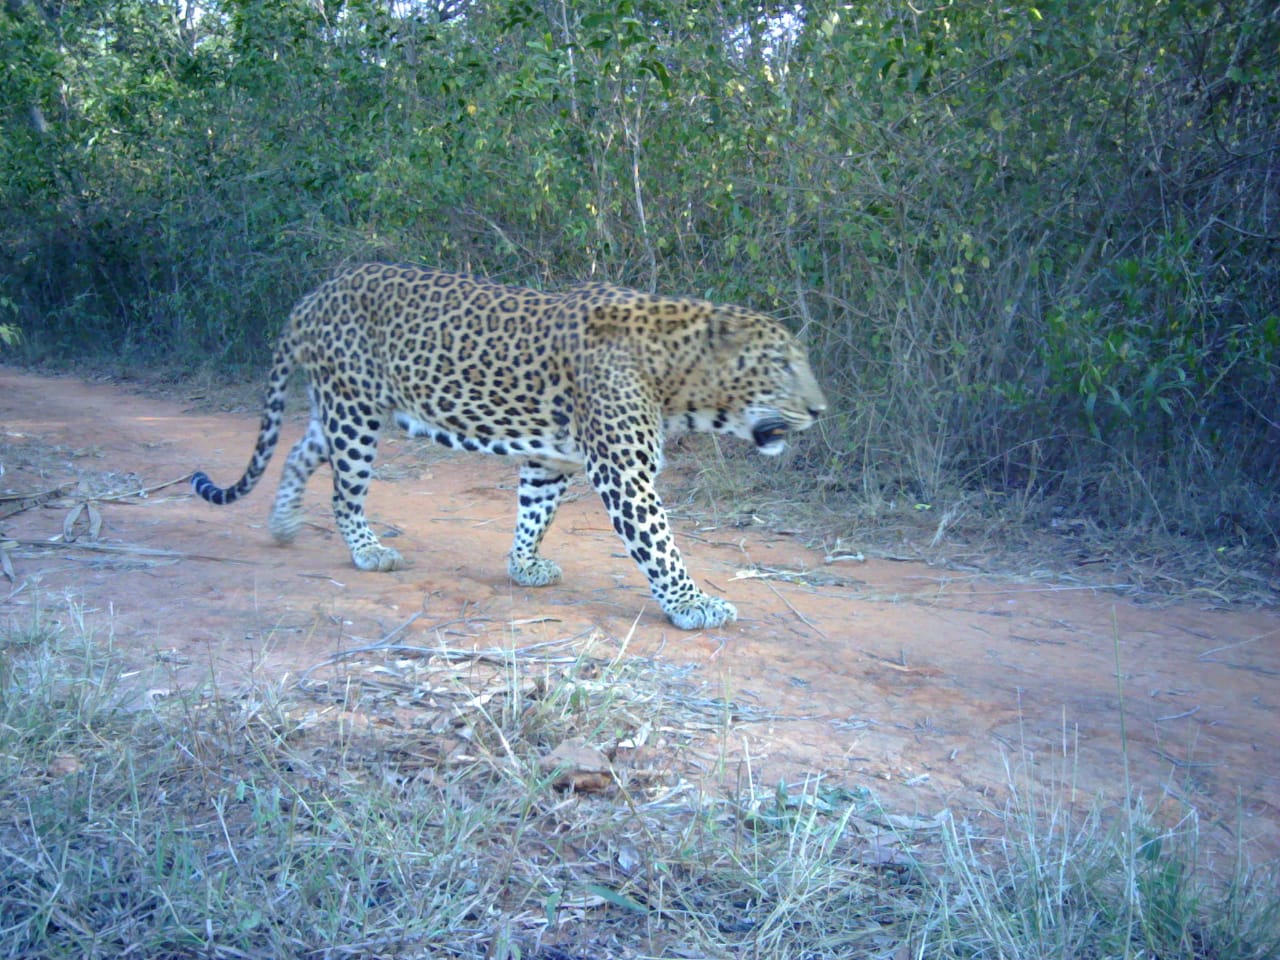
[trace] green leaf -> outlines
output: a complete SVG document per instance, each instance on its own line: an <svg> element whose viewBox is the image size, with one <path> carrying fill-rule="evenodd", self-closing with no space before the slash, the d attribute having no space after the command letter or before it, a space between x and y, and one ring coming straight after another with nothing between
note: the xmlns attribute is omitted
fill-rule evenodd
<svg viewBox="0 0 1280 960"><path fill-rule="evenodd" d="M584 886L589 892L620 908L630 911L645 914L649 912L648 908L629 897L605 885L594 883L589 883Z"/></svg>

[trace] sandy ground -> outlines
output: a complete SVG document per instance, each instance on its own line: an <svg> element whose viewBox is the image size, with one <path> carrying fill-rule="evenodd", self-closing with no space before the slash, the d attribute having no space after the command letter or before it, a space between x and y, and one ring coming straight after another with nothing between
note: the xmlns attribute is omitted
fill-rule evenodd
<svg viewBox="0 0 1280 960"><path fill-rule="evenodd" d="M0 580L0 622L30 623L33 609L65 618L70 599L122 658L132 681L151 691L286 680L345 650L371 644L403 626L394 639L405 644L507 647L557 640L679 664L708 694L751 705L774 719L737 723L717 746L731 778L748 770L763 783L821 775L844 787L865 787L903 814L980 817L1003 804L1011 777L1047 783L1077 802L1121 796L1126 774L1147 800L1176 818L1193 806L1224 853L1242 839L1256 861L1280 854L1280 691L1280 618L1274 608L1202 609L1192 603L1141 605L1099 589L1010 577L978 576L910 563L830 558L768 528L717 528L680 516L678 535L694 577L737 604L741 619L727 628L685 634L665 622L587 485L576 484L543 548L565 568L564 583L536 590L514 586L504 571L514 510L515 462L449 453L398 437L385 438L368 509L375 526L412 562L406 570L380 574L354 570L329 513L327 472L314 480L307 496L308 524L293 547L276 547L265 528L282 454L258 491L240 504L217 509L193 498L182 478L198 467L225 485L240 475L254 442L257 411L221 412L203 395L159 400L107 383L88 383L0 369L0 493L44 494L43 502L0 500L0 531L20 544L9 552L16 581ZM71 511L89 500L101 522L97 543L117 552L35 545L60 538ZM82 508L73 532L83 544L95 517ZM285 442L301 434L301 419L292 420Z"/></svg>

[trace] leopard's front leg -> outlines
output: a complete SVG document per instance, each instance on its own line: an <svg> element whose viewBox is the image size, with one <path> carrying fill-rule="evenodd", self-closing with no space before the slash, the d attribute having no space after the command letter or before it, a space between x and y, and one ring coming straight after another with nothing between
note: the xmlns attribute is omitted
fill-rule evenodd
<svg viewBox="0 0 1280 960"><path fill-rule="evenodd" d="M737 619L737 609L728 601L702 592L688 573L679 550L674 541L668 518L654 484L660 464L662 433L656 406L628 409L625 403L614 405L611 398L628 396L626 391L611 390L595 393L583 422L588 477L602 499L614 527L649 583L651 593L673 625L688 630L717 627Z"/></svg>
<svg viewBox="0 0 1280 960"><path fill-rule="evenodd" d="M556 462L531 461L522 464L519 475L517 524L512 549L508 558L508 573L520 585L533 587L559 583L562 577L561 567L553 561L539 555L538 551L545 533L554 517L568 483L571 465Z"/></svg>

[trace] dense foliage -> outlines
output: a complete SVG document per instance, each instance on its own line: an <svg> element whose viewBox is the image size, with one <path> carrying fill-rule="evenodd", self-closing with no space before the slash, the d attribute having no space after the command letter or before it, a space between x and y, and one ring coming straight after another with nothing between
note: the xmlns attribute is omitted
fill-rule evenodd
<svg viewBox="0 0 1280 960"><path fill-rule="evenodd" d="M502 280L553 286L588 277L751 304L804 328L838 411L808 452L814 475L864 493L905 492L918 499L1016 492L1024 504L1077 504L1097 519L1277 544L1280 507L1280 8L1271 0L1163 0L788 4L675 0L88 0L8 0L0 16L0 320L20 328L35 355L121 354L134 358L256 366L294 298L343 260L383 257L475 270Z"/></svg>

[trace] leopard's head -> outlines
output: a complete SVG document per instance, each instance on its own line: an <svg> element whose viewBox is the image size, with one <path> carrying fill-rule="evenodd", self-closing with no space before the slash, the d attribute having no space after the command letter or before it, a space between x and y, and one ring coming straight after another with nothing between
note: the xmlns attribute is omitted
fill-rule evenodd
<svg viewBox="0 0 1280 960"><path fill-rule="evenodd" d="M827 400L815 377L806 352L797 339L779 323L766 316L737 308L715 307L710 324L713 370L718 380L712 429L752 441L760 454L772 456L782 453L792 432L811 428L828 408Z"/></svg>

